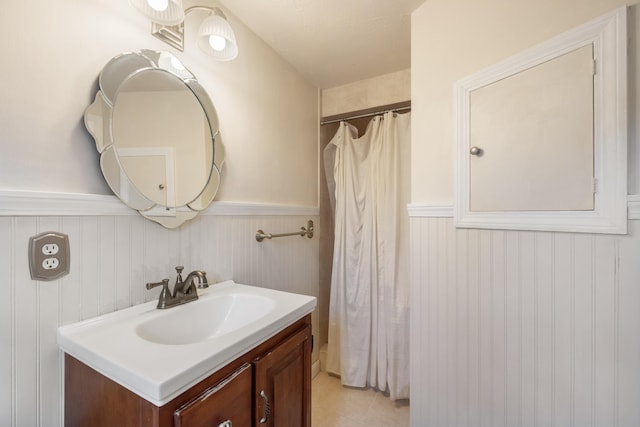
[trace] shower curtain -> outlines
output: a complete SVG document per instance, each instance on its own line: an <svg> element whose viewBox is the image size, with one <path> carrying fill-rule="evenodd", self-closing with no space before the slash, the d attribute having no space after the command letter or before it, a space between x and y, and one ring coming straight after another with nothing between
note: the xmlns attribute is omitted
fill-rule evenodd
<svg viewBox="0 0 640 427"><path fill-rule="evenodd" d="M406 208L410 194L410 114L397 114L389 112L380 117L374 117L362 137L357 138L351 127L342 123L326 150L336 150L325 158L335 157L333 172L335 187L335 237L330 299L327 364L327 371L339 375L344 385L359 387L372 387L388 392L392 400L409 398L409 222Z"/></svg>

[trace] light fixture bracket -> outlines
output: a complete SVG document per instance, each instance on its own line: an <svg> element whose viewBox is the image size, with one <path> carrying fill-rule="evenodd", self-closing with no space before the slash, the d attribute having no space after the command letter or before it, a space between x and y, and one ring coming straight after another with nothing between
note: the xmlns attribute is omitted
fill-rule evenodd
<svg viewBox="0 0 640 427"><path fill-rule="evenodd" d="M169 26L160 24L152 22L151 34L166 43L182 52L184 51L184 21L177 25Z"/></svg>

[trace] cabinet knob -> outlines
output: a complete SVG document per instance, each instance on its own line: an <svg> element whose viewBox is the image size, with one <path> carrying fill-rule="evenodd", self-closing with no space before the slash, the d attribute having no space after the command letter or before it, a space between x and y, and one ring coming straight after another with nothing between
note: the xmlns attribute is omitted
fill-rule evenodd
<svg viewBox="0 0 640 427"><path fill-rule="evenodd" d="M220 423L218 427L232 427L232 423L231 420L227 420L221 423Z"/></svg>
<svg viewBox="0 0 640 427"><path fill-rule="evenodd" d="M268 397L263 389L260 393L260 397L262 397L264 401L265 405L264 416L260 419L259 423L261 424L265 424L268 422L270 415L270 403Z"/></svg>
<svg viewBox="0 0 640 427"><path fill-rule="evenodd" d="M478 156L482 155L482 149L476 146L474 146L470 148L469 152L471 155Z"/></svg>

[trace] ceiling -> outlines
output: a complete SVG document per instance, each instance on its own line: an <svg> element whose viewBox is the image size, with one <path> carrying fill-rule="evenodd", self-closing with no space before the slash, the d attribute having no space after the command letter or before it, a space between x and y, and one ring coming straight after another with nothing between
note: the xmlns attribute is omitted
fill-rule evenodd
<svg viewBox="0 0 640 427"><path fill-rule="evenodd" d="M410 33L411 13L426 0L220 0L222 5L251 29L312 83L320 88L328 88L405 69L410 67Z"/></svg>

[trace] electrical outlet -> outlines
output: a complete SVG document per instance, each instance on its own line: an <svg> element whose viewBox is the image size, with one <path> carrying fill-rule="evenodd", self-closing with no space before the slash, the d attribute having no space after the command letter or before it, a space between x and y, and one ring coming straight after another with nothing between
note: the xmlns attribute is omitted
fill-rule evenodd
<svg viewBox="0 0 640 427"><path fill-rule="evenodd" d="M58 258L52 257L48 258L45 258L43 262L42 263L42 267L46 270L50 270L55 269L59 267L59 262Z"/></svg>
<svg viewBox="0 0 640 427"><path fill-rule="evenodd" d="M52 243L48 244L44 244L42 247L42 253L45 255L53 255L57 254L59 250L59 246L55 243Z"/></svg>
<svg viewBox="0 0 640 427"><path fill-rule="evenodd" d="M30 238L29 245L29 263L31 276L32 280L49 281L55 280L69 273L70 259L68 236L64 234L55 232L46 232Z"/></svg>

